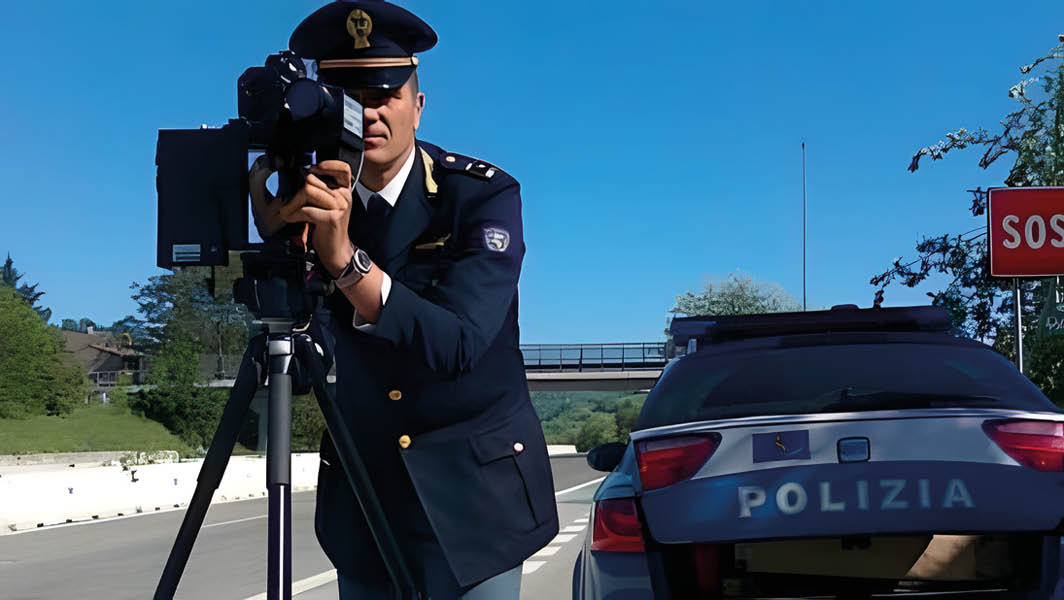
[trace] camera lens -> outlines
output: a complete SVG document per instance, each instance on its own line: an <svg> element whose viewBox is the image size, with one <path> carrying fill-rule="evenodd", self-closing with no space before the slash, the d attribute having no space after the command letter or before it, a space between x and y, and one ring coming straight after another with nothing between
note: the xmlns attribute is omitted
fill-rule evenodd
<svg viewBox="0 0 1064 600"><path fill-rule="evenodd" d="M329 96L317 82L307 79L299 79L291 85L285 95L285 101L293 121L299 121L314 116L319 113Z"/></svg>

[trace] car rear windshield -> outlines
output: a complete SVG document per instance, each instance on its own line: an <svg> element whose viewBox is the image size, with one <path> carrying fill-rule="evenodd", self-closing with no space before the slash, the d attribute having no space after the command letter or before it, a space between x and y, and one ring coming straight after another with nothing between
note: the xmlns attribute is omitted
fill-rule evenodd
<svg viewBox="0 0 1064 600"><path fill-rule="evenodd" d="M848 344L750 348L749 344L734 344L703 351L671 363L648 396L635 428L640 429L693 421L752 416L924 408L957 407L1005 408L1038 411L1059 411L1040 390L1018 372L1004 357L987 347L971 343L858 343Z"/></svg>

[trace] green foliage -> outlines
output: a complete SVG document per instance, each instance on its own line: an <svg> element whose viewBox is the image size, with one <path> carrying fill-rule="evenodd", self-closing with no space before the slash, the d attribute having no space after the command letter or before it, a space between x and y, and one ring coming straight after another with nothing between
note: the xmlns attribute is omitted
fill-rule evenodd
<svg viewBox="0 0 1064 600"><path fill-rule="evenodd" d="M575 444L579 449L587 444L595 445L609 441L626 441L640 411L645 395L614 392L533 392L531 396L533 405L539 415L545 436L549 444Z"/></svg>
<svg viewBox="0 0 1064 600"><path fill-rule="evenodd" d="M318 451L321 439L326 429L325 419L319 408L315 395L312 390L309 394L292 397L292 423L291 446L293 452L314 452Z"/></svg>
<svg viewBox="0 0 1064 600"><path fill-rule="evenodd" d="M90 387L82 367L63 359L64 342L58 331L48 326L12 287L0 286L0 374L0 418L24 418L36 415L57 415L71 412L76 403L81 402L89 395Z"/></svg>
<svg viewBox="0 0 1064 600"><path fill-rule="evenodd" d="M615 415L615 419L618 432L618 439L622 441L627 440L630 433L634 428L638 417L640 413L645 396L640 395L625 399L618 407Z"/></svg>
<svg viewBox="0 0 1064 600"><path fill-rule="evenodd" d="M939 160L952 150L978 146L986 148L978 164L985 169L1006 154L1013 153L1016 159L1004 183L1009 186L1064 186L1064 44L1020 70L1025 77L1043 63L1049 63L1041 76L1024 79L1010 89L1009 95L1021 105L1000 121L1001 130L993 134L982 128L972 131L963 128L946 134L946 140L919 150L912 157L908 170L916 172L922 159ZM943 290L927 293L933 304L945 307L953 316L955 324L969 336L992 343L1002 353L1015 358L1014 319L1015 309L1011 280L989 278L986 226L958 235L946 234L925 238L915 246L919 258L904 264L901 258L895 259L892 268L872 278L870 283L878 288L873 303L878 306L883 302L885 289L894 282L910 287L919 285L936 272L952 279ZM1026 374L1056 402L1064 407L1064 387L1059 382L1061 362L1064 358L1064 344L1052 338L1053 334L1036 324L1029 314L1042 314L1048 304L1057 302L1050 280L1033 280L1022 283L1020 308L1028 317L1024 327ZM978 188L970 191L968 209L975 218L986 214L987 191ZM1041 82L1041 92L1035 96L1028 92L1036 82Z"/></svg>
<svg viewBox="0 0 1064 600"><path fill-rule="evenodd" d="M155 354L170 340L182 339L195 341L202 353L215 353L219 356L242 353L247 342L246 309L233 301L231 290L223 292L220 286L217 298L210 296L207 285L208 270L204 268L184 268L174 273L150 277L147 284L132 283L133 298L138 304L139 319L129 316L116 323L135 338L134 347Z"/></svg>
<svg viewBox="0 0 1064 600"><path fill-rule="evenodd" d="M1031 342L1030 361L1024 366L1029 378L1052 400L1058 405L1064 407L1064 334L1044 334L1035 336Z"/></svg>
<svg viewBox="0 0 1064 600"><path fill-rule="evenodd" d="M619 437L615 416L600 412L591 414L581 426L576 437L575 445L578 452L585 452L602 443L613 441L618 441Z"/></svg>
<svg viewBox="0 0 1064 600"><path fill-rule="evenodd" d="M199 370L199 354L197 344L191 339L177 338L167 343L152 361L148 381L153 387L143 391L130 401L130 407L137 413L160 422L193 448L207 448L217 427L228 396L228 389L203 387L204 381Z"/></svg>
<svg viewBox="0 0 1064 600"><path fill-rule="evenodd" d="M242 352L246 343L245 313L243 307L234 304L230 293L216 299L209 294L206 282L207 269L185 268L174 273L151 277L146 285L134 283L131 287L141 318L128 316L114 323L112 330L118 335L127 335L135 350L149 352L149 382L153 387L130 402L134 410L160 422L194 448L206 448L212 439L228 397L229 389L204 387L205 379L200 372L200 357L205 354L225 355Z"/></svg>
<svg viewBox="0 0 1064 600"><path fill-rule="evenodd" d="M50 320L52 312L49 308L35 306L44 292L42 291L37 291L38 284L29 285L25 284L19 285L19 280L23 278L24 274L19 272L13 265L13 261L9 252L5 262L0 269L0 284L6 285L16 290L19 294L34 310L42 319L46 323Z"/></svg>
<svg viewBox="0 0 1064 600"><path fill-rule="evenodd" d="M138 451L177 450L184 457L193 453L187 444L168 432L161 424L141 416L132 415L123 402L119 401L106 405L80 405L70 414L63 416L36 416L22 420L0 419L0 454L16 454L131 450Z"/></svg>
<svg viewBox="0 0 1064 600"><path fill-rule="evenodd" d="M228 397L228 389L203 387L191 388L168 387L142 391L130 399L130 407L134 414L144 416L160 423L191 447L200 452L204 451L209 445L217 428Z"/></svg>
<svg viewBox="0 0 1064 600"><path fill-rule="evenodd" d="M127 315L126 317L114 322L108 329L117 337L121 340L127 339L123 336L128 336L128 342L130 347L138 352L145 352L150 342L150 338L147 331L144 326L137 318L132 315Z"/></svg>
<svg viewBox="0 0 1064 600"><path fill-rule="evenodd" d="M796 311L803 309L801 304L778 285L757 281L747 274L737 272L729 275L726 280L719 282L707 282L703 290L696 294L690 291L676 297L676 304L667 312L682 316L737 315Z"/></svg>

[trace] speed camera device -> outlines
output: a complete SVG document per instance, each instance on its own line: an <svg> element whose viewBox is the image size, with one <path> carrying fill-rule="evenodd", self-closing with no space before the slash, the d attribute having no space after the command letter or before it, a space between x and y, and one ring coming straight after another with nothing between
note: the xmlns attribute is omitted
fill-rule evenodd
<svg viewBox="0 0 1064 600"><path fill-rule="evenodd" d="M269 167L277 172L277 196L283 203L303 186L309 164L337 158L348 163L356 181L364 151L362 132L363 107L358 99L339 88L309 78L303 61L288 49L269 56L264 66L248 68L238 79L238 117L217 128L159 130L156 156L158 204L157 266L168 269L185 266L220 266L229 264L229 251L262 250L271 242L249 241L249 154L265 153Z"/></svg>

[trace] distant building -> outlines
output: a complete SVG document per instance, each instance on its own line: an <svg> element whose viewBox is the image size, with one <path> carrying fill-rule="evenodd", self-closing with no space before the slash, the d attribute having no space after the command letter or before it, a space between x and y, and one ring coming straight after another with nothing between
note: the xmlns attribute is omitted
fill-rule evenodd
<svg viewBox="0 0 1064 600"><path fill-rule="evenodd" d="M144 383L144 356L130 348L128 336L118 336L105 332L97 332L90 325L85 332L74 331L65 329L60 330L65 342L67 352L71 354L73 359L84 366L97 391L114 388L119 383L119 374L129 374L131 383L138 384Z"/></svg>

